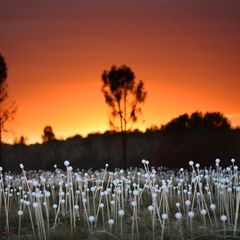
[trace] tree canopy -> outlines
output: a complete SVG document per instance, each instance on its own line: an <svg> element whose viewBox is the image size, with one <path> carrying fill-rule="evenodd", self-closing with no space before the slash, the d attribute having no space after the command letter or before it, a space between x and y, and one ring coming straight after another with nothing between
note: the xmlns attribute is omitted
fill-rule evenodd
<svg viewBox="0 0 240 240"><path fill-rule="evenodd" d="M219 112L208 112L204 114L200 112L195 112L190 115L186 114L180 115L179 117L175 118L161 128L166 131L179 131L189 129L230 129L231 127L229 120L221 113Z"/></svg>
<svg viewBox="0 0 240 240"><path fill-rule="evenodd" d="M146 97L147 93L144 88L144 84L142 80L136 82L134 73L131 68L125 65L118 67L117 68L114 64L109 71L104 71L102 75L102 82L103 80L102 90L105 100L107 104L111 109L111 113L109 121L112 128L115 129L119 129L115 121L118 117L120 124L120 131L127 131L127 126L129 122L133 123L137 121L138 117L141 112L141 103L143 103Z"/></svg>
<svg viewBox="0 0 240 240"><path fill-rule="evenodd" d="M54 135L53 130L51 126L46 126L43 130L43 134L42 138L43 142L48 142L54 140L55 140L55 133Z"/></svg>

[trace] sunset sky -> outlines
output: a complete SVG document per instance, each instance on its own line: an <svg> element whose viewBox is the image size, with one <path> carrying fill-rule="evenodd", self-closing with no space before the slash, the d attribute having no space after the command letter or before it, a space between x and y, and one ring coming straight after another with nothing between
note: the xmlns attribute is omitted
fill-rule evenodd
<svg viewBox="0 0 240 240"><path fill-rule="evenodd" d="M41 142L42 129L47 125L51 125L57 138L64 138L78 134L85 136L91 132L102 132L108 129L108 117L109 111L101 92L101 75L104 69L108 70L113 64L118 65L127 64L135 72L137 80L143 79L148 94L143 109L143 114L136 127L142 130L154 124L158 126L185 112L190 113L194 111L221 111L231 120L234 126L240 123L240 0L234 0L49 0L33 1L27 0L9 0L0 2L0 52L4 57L8 66L8 80L11 98L16 101L18 109L15 119L9 126L10 131L4 140L10 142L15 138L23 135L28 138L28 143Z"/></svg>

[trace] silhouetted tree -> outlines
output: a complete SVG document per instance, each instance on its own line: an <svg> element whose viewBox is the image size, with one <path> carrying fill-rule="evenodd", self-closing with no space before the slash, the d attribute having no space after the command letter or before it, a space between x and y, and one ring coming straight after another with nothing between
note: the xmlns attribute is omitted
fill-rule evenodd
<svg viewBox="0 0 240 240"><path fill-rule="evenodd" d="M187 129L195 129L195 130L204 128L205 129L224 129L226 130L231 128L229 121L222 113L218 112L208 112L204 114L200 112L195 112L190 115L186 114L180 115L180 116L172 120L161 128L164 130L169 131L179 131Z"/></svg>
<svg viewBox="0 0 240 240"><path fill-rule="evenodd" d="M27 139L23 136L22 136L18 139L17 137L14 141L14 144L26 145L26 143Z"/></svg>
<svg viewBox="0 0 240 240"><path fill-rule="evenodd" d="M204 116L204 125L209 128L217 128L226 129L230 129L231 126L229 121L222 113L218 112L207 112Z"/></svg>
<svg viewBox="0 0 240 240"><path fill-rule="evenodd" d="M48 142L54 140L55 140L55 133L54 135L53 130L51 126L46 126L43 131L44 133L42 137L43 142Z"/></svg>
<svg viewBox="0 0 240 240"><path fill-rule="evenodd" d="M16 106L14 102L10 102L8 98L8 85L6 81L7 79L7 65L3 56L0 53L0 166L3 166L2 153L2 133L6 131L5 125L8 120L12 118L13 118L14 114L16 111Z"/></svg>
<svg viewBox="0 0 240 240"><path fill-rule="evenodd" d="M109 120L110 126L114 129L118 129L115 120L119 119L121 134L122 132L123 148L124 167L127 168L127 153L126 149L127 145L127 137L126 139L127 126L129 122L136 123L138 116L141 112L141 106L140 104L144 102L147 93L144 89L144 84L142 80L138 82L135 81L135 75L131 68L125 65L118 67L113 65L109 71L104 71L102 75L102 82L103 80L102 90L106 102L112 110Z"/></svg>

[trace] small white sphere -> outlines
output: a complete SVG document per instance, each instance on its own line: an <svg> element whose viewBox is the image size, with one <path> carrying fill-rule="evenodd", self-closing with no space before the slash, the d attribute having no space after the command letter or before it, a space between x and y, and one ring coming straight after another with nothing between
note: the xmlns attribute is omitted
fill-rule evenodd
<svg viewBox="0 0 240 240"><path fill-rule="evenodd" d="M137 202L136 201L132 201L131 204L133 207L137 206Z"/></svg>
<svg viewBox="0 0 240 240"><path fill-rule="evenodd" d="M189 165L192 166L194 165L194 162L193 161L189 161Z"/></svg>
<svg viewBox="0 0 240 240"><path fill-rule="evenodd" d="M145 164L146 160L144 159L143 158L142 163Z"/></svg>
<svg viewBox="0 0 240 240"><path fill-rule="evenodd" d="M215 210L216 209L216 205L215 204L211 204L210 207L211 210Z"/></svg>
<svg viewBox="0 0 240 240"><path fill-rule="evenodd" d="M114 224L114 220L112 219L108 219L108 223L109 225L113 225Z"/></svg>
<svg viewBox="0 0 240 240"><path fill-rule="evenodd" d="M227 216L225 215L221 215L220 219L221 219L222 222L225 222L227 220Z"/></svg>
<svg viewBox="0 0 240 240"><path fill-rule="evenodd" d="M20 165L19 165L22 170L24 167L24 166L21 162Z"/></svg>
<svg viewBox="0 0 240 240"><path fill-rule="evenodd" d="M125 211L121 209L118 211L118 215L121 216L123 216L125 213Z"/></svg>
<svg viewBox="0 0 240 240"><path fill-rule="evenodd" d="M39 199L41 198L41 193L39 192L38 191L35 195L36 198Z"/></svg>
<svg viewBox="0 0 240 240"><path fill-rule="evenodd" d="M168 218L168 214L167 213L163 213L161 216L163 220L167 220Z"/></svg>
<svg viewBox="0 0 240 240"><path fill-rule="evenodd" d="M104 208L104 203L100 203L99 206L100 208Z"/></svg>
<svg viewBox="0 0 240 240"><path fill-rule="evenodd" d="M176 204L176 207L180 207L180 203L178 201Z"/></svg>
<svg viewBox="0 0 240 240"><path fill-rule="evenodd" d="M179 220L182 218L182 214L180 212L176 212L178 213L175 213L175 217L178 221Z"/></svg>
<svg viewBox="0 0 240 240"><path fill-rule="evenodd" d="M69 166L70 162L67 160L65 160L64 163L65 166Z"/></svg>
<svg viewBox="0 0 240 240"><path fill-rule="evenodd" d="M92 216L89 216L88 220L89 218L89 222L94 222L95 221L95 217L91 215Z"/></svg>
<svg viewBox="0 0 240 240"><path fill-rule="evenodd" d="M63 197L65 194L65 192L61 191L59 192L59 196Z"/></svg>
<svg viewBox="0 0 240 240"><path fill-rule="evenodd" d="M23 215L23 211L22 210L18 210L17 214L19 215L17 216L22 216Z"/></svg>
<svg viewBox="0 0 240 240"><path fill-rule="evenodd" d="M52 194L48 191L46 191L45 194L46 197L50 197L51 195Z"/></svg>
<svg viewBox="0 0 240 240"><path fill-rule="evenodd" d="M59 206L57 204L53 204L53 208L55 209Z"/></svg>
<svg viewBox="0 0 240 240"><path fill-rule="evenodd" d="M199 165L201 164L197 163L195 164L196 168L199 168L201 166Z"/></svg>
<svg viewBox="0 0 240 240"><path fill-rule="evenodd" d="M218 158L214 161L219 164L220 163L220 159Z"/></svg>
<svg viewBox="0 0 240 240"><path fill-rule="evenodd" d="M195 215L196 214L192 211L190 211L189 213L188 211L188 216L189 218L193 218Z"/></svg>
<svg viewBox="0 0 240 240"><path fill-rule="evenodd" d="M151 204L149 207L148 205L148 209L151 213L152 212L154 208L153 207Z"/></svg>
<svg viewBox="0 0 240 240"><path fill-rule="evenodd" d="M190 200L186 200L185 203L186 206L190 206L191 205L191 201Z"/></svg>
<svg viewBox="0 0 240 240"><path fill-rule="evenodd" d="M234 157L233 159L232 157L231 162L234 163L235 161Z"/></svg>
<svg viewBox="0 0 240 240"><path fill-rule="evenodd" d="M201 215L205 216L207 213L206 209L201 209L200 214L201 212Z"/></svg>
<svg viewBox="0 0 240 240"><path fill-rule="evenodd" d="M33 208L38 208L38 203L36 202L33 203Z"/></svg>
<svg viewBox="0 0 240 240"><path fill-rule="evenodd" d="M78 204L77 206L76 204L74 207L75 210L78 210L79 208Z"/></svg>

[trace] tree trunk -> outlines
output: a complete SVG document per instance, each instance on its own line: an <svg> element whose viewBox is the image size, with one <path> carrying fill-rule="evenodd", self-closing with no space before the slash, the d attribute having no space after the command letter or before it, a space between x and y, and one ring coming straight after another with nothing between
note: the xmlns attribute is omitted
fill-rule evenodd
<svg viewBox="0 0 240 240"><path fill-rule="evenodd" d="M2 111L1 113L2 109L1 106L2 108L1 99L0 101L0 166L3 168L2 173L4 170L3 162L2 153ZM2 90L2 85L0 85L0 96L1 98Z"/></svg>
<svg viewBox="0 0 240 240"><path fill-rule="evenodd" d="M126 131L122 131L121 133L122 135L122 139L123 155L123 162L124 160L123 167L125 169L127 169L128 165L127 156L127 133Z"/></svg>
<svg viewBox="0 0 240 240"><path fill-rule="evenodd" d="M0 167L5 167L3 165L2 152L2 139L1 138L2 133L1 129L2 130L0 125ZM4 170L4 169L3 168L3 170Z"/></svg>

